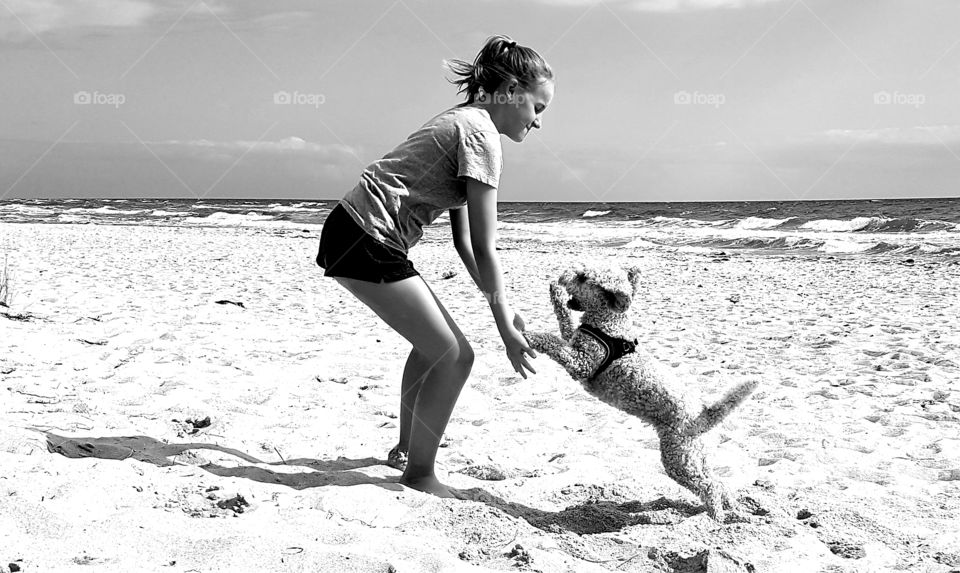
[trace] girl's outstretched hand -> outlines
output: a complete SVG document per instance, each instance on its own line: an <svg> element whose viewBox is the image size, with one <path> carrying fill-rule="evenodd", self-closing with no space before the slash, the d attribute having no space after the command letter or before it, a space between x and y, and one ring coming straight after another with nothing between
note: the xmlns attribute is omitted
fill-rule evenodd
<svg viewBox="0 0 960 573"><path fill-rule="evenodd" d="M507 356L516 372L519 373L525 380L527 377L526 370L536 375L536 372L529 363L528 358L536 358L536 352L530 347L521 331L511 325L502 332L501 336L506 348Z"/></svg>

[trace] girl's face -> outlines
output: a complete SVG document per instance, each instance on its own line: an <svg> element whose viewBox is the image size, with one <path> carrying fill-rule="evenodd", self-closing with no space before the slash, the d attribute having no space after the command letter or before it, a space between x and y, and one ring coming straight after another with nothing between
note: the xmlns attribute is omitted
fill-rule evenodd
<svg viewBox="0 0 960 573"><path fill-rule="evenodd" d="M540 128L542 115L552 99L554 94L554 82L550 80L545 80L532 86L528 89L521 88L514 79L503 84L500 89L491 96L493 100L488 110L499 132L517 143L522 142L533 128Z"/></svg>

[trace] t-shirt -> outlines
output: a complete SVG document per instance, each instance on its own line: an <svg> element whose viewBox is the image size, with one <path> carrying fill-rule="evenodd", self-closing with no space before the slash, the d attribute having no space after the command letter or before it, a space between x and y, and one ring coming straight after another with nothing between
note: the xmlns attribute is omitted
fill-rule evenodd
<svg viewBox="0 0 960 573"><path fill-rule="evenodd" d="M444 211L466 205L466 178L471 178L497 188L503 163L499 133L488 113L481 108L461 105L445 111L430 120L389 153L364 169L359 182L340 202L349 214L367 233L387 246L406 252L421 239L423 226L431 223Z"/></svg>

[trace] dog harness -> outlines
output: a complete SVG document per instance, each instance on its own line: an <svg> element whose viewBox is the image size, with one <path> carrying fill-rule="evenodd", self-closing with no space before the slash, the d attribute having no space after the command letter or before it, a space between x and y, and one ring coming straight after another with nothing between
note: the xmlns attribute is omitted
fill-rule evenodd
<svg viewBox="0 0 960 573"><path fill-rule="evenodd" d="M600 375L612 363L625 355L635 352L638 343L636 339L630 341L625 339L612 337L606 334L597 328L587 324L581 324L578 329L596 339L604 350L605 358L594 374L590 377L593 379Z"/></svg>

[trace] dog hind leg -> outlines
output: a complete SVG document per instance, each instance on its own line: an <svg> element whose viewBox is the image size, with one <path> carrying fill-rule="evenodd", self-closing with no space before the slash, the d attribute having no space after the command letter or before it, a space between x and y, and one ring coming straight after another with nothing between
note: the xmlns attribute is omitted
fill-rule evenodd
<svg viewBox="0 0 960 573"><path fill-rule="evenodd" d="M721 484L707 470L701 445L690 438L672 438L661 435L661 458L665 471L670 478L696 495L702 500L710 517L718 521L723 521L723 510L725 503L729 503L729 496Z"/></svg>

